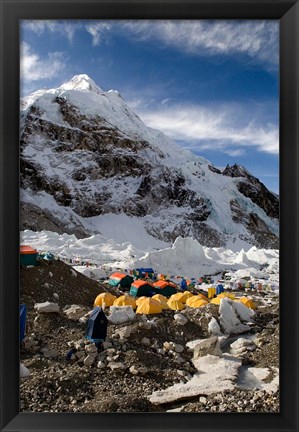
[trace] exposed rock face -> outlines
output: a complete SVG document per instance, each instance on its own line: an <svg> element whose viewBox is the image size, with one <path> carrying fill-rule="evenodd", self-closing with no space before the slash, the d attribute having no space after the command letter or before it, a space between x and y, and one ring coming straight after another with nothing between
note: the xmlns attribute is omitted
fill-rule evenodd
<svg viewBox="0 0 299 432"><path fill-rule="evenodd" d="M57 89L37 92L21 102L20 159L21 183L21 229L41 230L46 229L60 232L73 233L78 237L90 236L92 233L85 221L89 217L113 213L143 218L144 227L154 237L172 242L179 236L192 236L203 245L221 247L234 235L258 246L273 247L278 246L278 198L269 192L262 183L243 168L236 165L228 167L222 172L204 159L182 150L161 133L148 128L140 120L128 107L117 92L104 92L86 75L80 75ZM224 192L219 196L220 202L215 198L220 190ZM224 181L224 176L232 178ZM248 197L253 205L248 204Z"/></svg>
<svg viewBox="0 0 299 432"><path fill-rule="evenodd" d="M262 208L269 217L279 219L279 200L277 196L272 193L255 177L248 172L245 168L236 164L232 166L228 165L222 173L223 175L228 176L235 178L242 178L237 185L239 191L246 197L251 199L253 203L257 204L261 208Z"/></svg>

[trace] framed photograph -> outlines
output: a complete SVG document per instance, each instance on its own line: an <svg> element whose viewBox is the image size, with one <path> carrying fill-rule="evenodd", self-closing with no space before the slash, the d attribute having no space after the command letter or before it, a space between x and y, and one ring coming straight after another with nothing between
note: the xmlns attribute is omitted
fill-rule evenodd
<svg viewBox="0 0 299 432"><path fill-rule="evenodd" d="M178 431L189 430L298 431L298 223L299 1L273 0L207 1L48 1L38 2L1 0L1 231L1 431L29 430Z"/></svg>

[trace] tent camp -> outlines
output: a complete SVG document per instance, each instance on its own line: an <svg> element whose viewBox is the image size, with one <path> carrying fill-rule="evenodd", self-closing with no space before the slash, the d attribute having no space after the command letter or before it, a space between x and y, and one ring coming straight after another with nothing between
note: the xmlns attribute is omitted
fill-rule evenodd
<svg viewBox="0 0 299 432"><path fill-rule="evenodd" d="M164 296L169 298L172 295L177 293L177 290L175 285L168 281L162 280L160 280L156 282L152 285L156 288L156 292Z"/></svg>
<svg viewBox="0 0 299 432"><path fill-rule="evenodd" d="M88 319L87 323L86 338L92 341L98 342L99 341L105 341L107 334L107 323L108 321L106 316L102 309L102 308L97 306L93 310L91 314Z"/></svg>
<svg viewBox="0 0 299 432"><path fill-rule="evenodd" d="M139 302L136 312L136 314L146 314L146 315L150 314L154 314L161 313L163 308L161 304L158 301L151 298L144 298L143 300Z"/></svg>
<svg viewBox="0 0 299 432"><path fill-rule="evenodd" d="M132 297L139 297L143 296L150 297L156 293L156 290L154 286L148 282L143 280L135 280L131 285L130 292L129 292Z"/></svg>
<svg viewBox="0 0 299 432"><path fill-rule="evenodd" d="M124 273L114 272L116 273L111 274L110 278L109 279L109 285L113 286L114 287L120 286L122 288L130 288L130 287L134 280L132 277Z"/></svg>
<svg viewBox="0 0 299 432"><path fill-rule="evenodd" d="M106 292L99 294L96 298L94 302L94 306L103 306L103 303L104 305L109 307L113 305L114 301L116 300L116 296Z"/></svg>

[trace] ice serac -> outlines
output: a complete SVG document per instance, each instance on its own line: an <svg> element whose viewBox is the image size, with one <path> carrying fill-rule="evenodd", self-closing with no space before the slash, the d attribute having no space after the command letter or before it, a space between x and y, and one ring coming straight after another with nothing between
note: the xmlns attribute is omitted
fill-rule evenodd
<svg viewBox="0 0 299 432"><path fill-rule="evenodd" d="M278 198L244 168L237 165L227 167L222 172L205 159L183 149L159 131L147 127L125 102L117 90L103 91L88 75L80 74L55 89L40 89L21 101L20 143L21 193L21 229L37 230L46 226L59 233L66 232L82 237L98 232L91 222L91 218L111 214L122 214L139 219L149 234L157 239L172 243L178 237L192 237L204 246L219 247L241 242L259 247L278 248Z"/></svg>

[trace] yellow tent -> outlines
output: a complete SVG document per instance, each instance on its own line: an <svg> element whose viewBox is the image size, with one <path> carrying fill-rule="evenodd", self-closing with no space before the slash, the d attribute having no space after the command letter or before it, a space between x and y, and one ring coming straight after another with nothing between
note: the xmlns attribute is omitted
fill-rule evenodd
<svg viewBox="0 0 299 432"><path fill-rule="evenodd" d="M185 303L187 299L193 296L189 291L184 291L186 292L182 292L174 294L170 297L170 300L175 300L180 302Z"/></svg>
<svg viewBox="0 0 299 432"><path fill-rule="evenodd" d="M184 309L184 304L180 301L179 300L170 298L167 303L170 309L175 310L180 310ZM173 297L172 295L171 297Z"/></svg>
<svg viewBox="0 0 299 432"><path fill-rule="evenodd" d="M116 296L106 292L99 294L96 298L94 302L94 306L103 306L103 304L104 302L106 306L112 306L115 300L116 300Z"/></svg>
<svg viewBox="0 0 299 432"><path fill-rule="evenodd" d="M223 292L222 293L217 296L217 297L222 298L229 298L233 300L235 299L235 295L233 293Z"/></svg>
<svg viewBox="0 0 299 432"><path fill-rule="evenodd" d="M139 302L136 312L136 313L141 314L154 314L161 313L163 308L161 304L156 300L154 300L151 298L144 298L143 300Z"/></svg>
<svg viewBox="0 0 299 432"><path fill-rule="evenodd" d="M201 293L200 293L195 296L202 298L204 300L208 301L208 300L207 296Z"/></svg>
<svg viewBox="0 0 299 432"><path fill-rule="evenodd" d="M167 303L168 299L164 296L160 294L156 294L151 298L159 302L161 305L163 309L169 309L169 307Z"/></svg>
<svg viewBox="0 0 299 432"><path fill-rule="evenodd" d="M136 307L136 303L134 299L130 296L125 294L121 296L114 301L113 306L126 306L130 305L134 310Z"/></svg>
<svg viewBox="0 0 299 432"><path fill-rule="evenodd" d="M190 306L190 307L195 308L197 308L205 306L208 304L209 304L209 302L203 299L197 299L191 303Z"/></svg>
<svg viewBox="0 0 299 432"><path fill-rule="evenodd" d="M214 287L209 287L208 290L208 298L213 298L213 297L216 293L216 288Z"/></svg>
<svg viewBox="0 0 299 432"><path fill-rule="evenodd" d="M202 294L196 294L198 295L194 295L190 297L186 300L186 305L190 306L193 302L199 300L203 300L207 302L208 302L208 299Z"/></svg>
<svg viewBox="0 0 299 432"><path fill-rule="evenodd" d="M221 298L222 297L217 297L213 298L210 302L211 303L218 305L220 304Z"/></svg>
<svg viewBox="0 0 299 432"><path fill-rule="evenodd" d="M144 299L149 298L145 296L142 296L138 298L135 300L136 305L138 306Z"/></svg>
<svg viewBox="0 0 299 432"><path fill-rule="evenodd" d="M197 295L193 295L192 297L187 298L186 303L186 305L190 306L191 304L199 298Z"/></svg>
<svg viewBox="0 0 299 432"><path fill-rule="evenodd" d="M246 306L251 309L256 309L256 306L252 299L247 297L242 297L238 299L236 299L236 301L241 302Z"/></svg>
<svg viewBox="0 0 299 432"><path fill-rule="evenodd" d="M207 299L202 298L202 296L200 295L196 295L187 299L186 304L187 305L191 307L200 307L205 305L209 303L208 302Z"/></svg>

